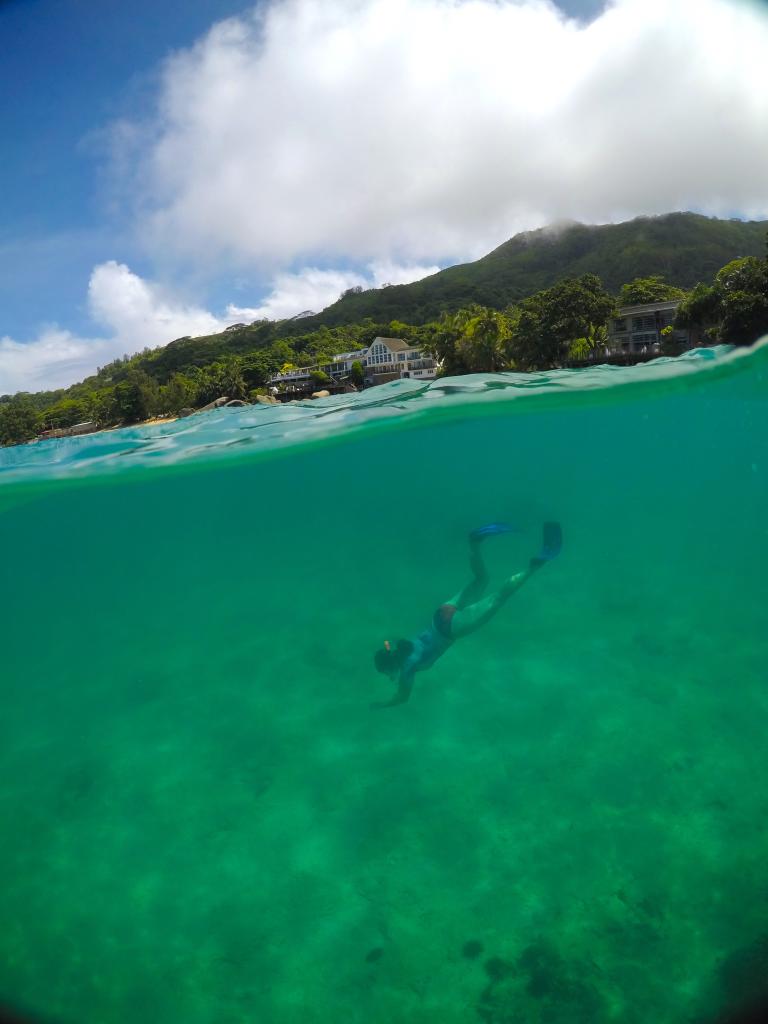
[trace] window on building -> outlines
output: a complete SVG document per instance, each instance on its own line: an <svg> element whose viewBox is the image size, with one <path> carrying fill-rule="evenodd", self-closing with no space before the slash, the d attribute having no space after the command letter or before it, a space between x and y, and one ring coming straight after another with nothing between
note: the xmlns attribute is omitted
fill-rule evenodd
<svg viewBox="0 0 768 1024"><path fill-rule="evenodd" d="M626 318L618 318L613 321L613 331L616 333L621 333L627 331L627 323Z"/></svg>
<svg viewBox="0 0 768 1024"><path fill-rule="evenodd" d="M633 319L632 328L633 332L655 330L656 324L655 316L634 317Z"/></svg>

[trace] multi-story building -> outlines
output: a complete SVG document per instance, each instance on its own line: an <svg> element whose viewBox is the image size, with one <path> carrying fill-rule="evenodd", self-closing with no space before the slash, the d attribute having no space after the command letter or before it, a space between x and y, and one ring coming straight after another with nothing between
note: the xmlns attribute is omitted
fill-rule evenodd
<svg viewBox="0 0 768 1024"><path fill-rule="evenodd" d="M439 366L433 358L401 339L376 337L368 348L334 355L332 362L301 367L275 374L267 383L272 387L285 387L302 390L307 388L318 371L325 372L334 384L341 384L350 377L353 363L359 362L363 368L364 384L371 385L399 378L412 378L422 380L435 379Z"/></svg>
<svg viewBox="0 0 768 1024"><path fill-rule="evenodd" d="M619 307L618 316L609 323L608 346L609 353L641 354L652 354L660 352L662 342L667 335L662 335L662 331L667 327L671 327L679 304L679 299L645 304ZM689 348L699 342L693 340L688 330L674 330L671 336L672 340L684 348Z"/></svg>

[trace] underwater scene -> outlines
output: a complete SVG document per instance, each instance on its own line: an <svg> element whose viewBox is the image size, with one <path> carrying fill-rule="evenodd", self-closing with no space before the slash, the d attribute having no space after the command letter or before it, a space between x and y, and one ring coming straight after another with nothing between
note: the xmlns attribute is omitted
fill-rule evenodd
<svg viewBox="0 0 768 1024"><path fill-rule="evenodd" d="M706 1022L762 984L768 972L768 633L768 341L750 350L713 349L637 367L397 382L355 395L285 406L229 409L162 424L0 450L0 517L3 587L0 741L0 1001L52 1024L255 1024L569 1024ZM375 655L431 628L435 613L474 578L469 560L481 548L492 594L541 555L543 523L560 523L563 541L475 632L457 637L415 681L408 702L386 708L398 684L376 668ZM512 526L470 545L470 531L495 522Z"/></svg>

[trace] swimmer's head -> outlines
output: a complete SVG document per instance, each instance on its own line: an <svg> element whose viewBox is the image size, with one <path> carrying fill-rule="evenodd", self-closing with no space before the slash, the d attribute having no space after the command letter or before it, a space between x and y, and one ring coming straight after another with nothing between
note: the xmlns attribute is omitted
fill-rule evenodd
<svg viewBox="0 0 768 1024"><path fill-rule="evenodd" d="M410 641L400 639L394 650L388 641L384 641L384 647L378 649L374 656L374 663L377 670L382 673L391 677L396 675L413 650L413 645Z"/></svg>

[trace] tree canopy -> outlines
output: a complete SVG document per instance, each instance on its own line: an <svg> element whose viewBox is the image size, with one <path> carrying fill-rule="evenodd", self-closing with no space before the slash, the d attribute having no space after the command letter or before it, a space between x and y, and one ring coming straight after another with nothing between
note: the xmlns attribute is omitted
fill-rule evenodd
<svg viewBox="0 0 768 1024"><path fill-rule="evenodd" d="M619 292L618 303L621 306L638 305L661 301L680 300L684 298L686 294L683 289L666 283L661 275L653 275L645 278L636 278L631 282L622 286Z"/></svg>
<svg viewBox="0 0 768 1024"><path fill-rule="evenodd" d="M730 262L718 272L712 285L699 284L681 304L676 317L676 326L706 331L713 341L737 345L747 345L768 333L768 258L745 257Z"/></svg>
<svg viewBox="0 0 768 1024"><path fill-rule="evenodd" d="M616 310L616 300L593 272L564 279L503 307L469 301L425 323L408 323L399 318L380 322L367 317L354 324L310 328L308 319L273 322L262 320L235 326L217 335L178 339L163 347L117 358L77 385L55 391L0 396L0 444L24 442L44 430L92 420L103 426L137 422L159 414L175 414L184 408L198 408L220 397L248 399L257 394L276 371L296 366L329 364L333 353L363 349L377 336L400 337L437 358L445 375L506 370L546 369L591 356L606 344L608 322ZM699 283L688 295L656 274L634 279L619 290L619 301L682 299L674 326L696 329L715 341L747 345L768 332L768 259L748 255L728 262L711 278L711 284ZM363 380L363 366L356 360L349 378L359 387ZM327 383L320 370L315 380Z"/></svg>
<svg viewBox="0 0 768 1024"><path fill-rule="evenodd" d="M566 358L573 343L579 338L594 337L596 329L604 327L615 310L615 301L604 289L598 277L592 273L578 278L560 282L554 286L524 300L519 304L517 320L512 348L519 366L524 369L541 369L557 365Z"/></svg>

